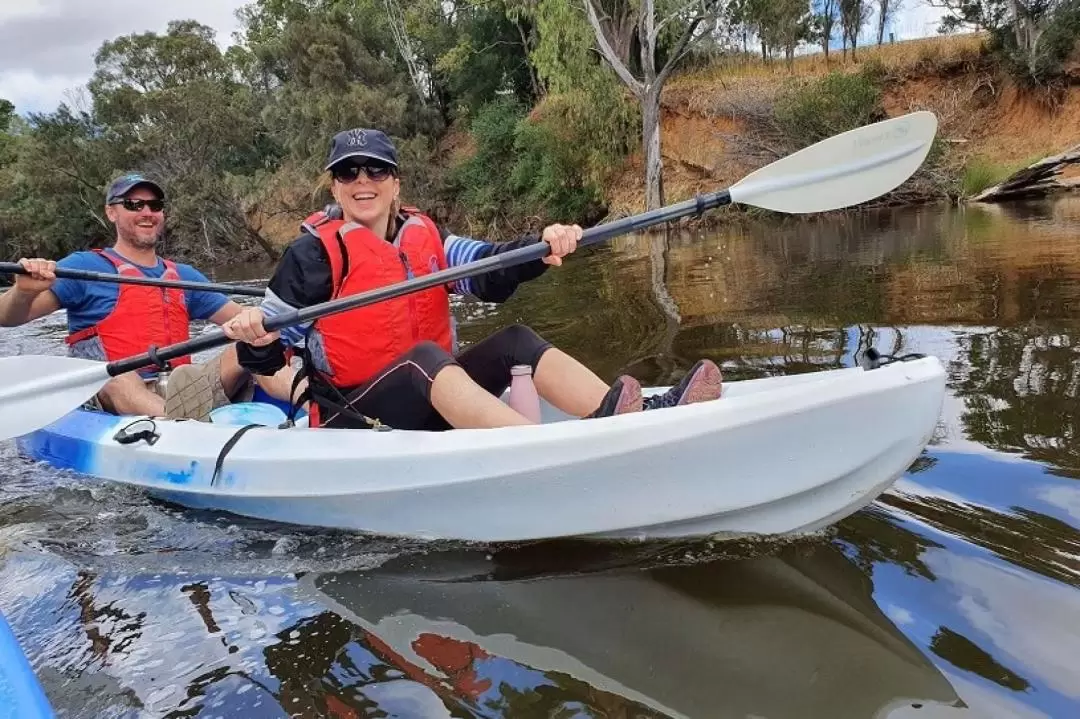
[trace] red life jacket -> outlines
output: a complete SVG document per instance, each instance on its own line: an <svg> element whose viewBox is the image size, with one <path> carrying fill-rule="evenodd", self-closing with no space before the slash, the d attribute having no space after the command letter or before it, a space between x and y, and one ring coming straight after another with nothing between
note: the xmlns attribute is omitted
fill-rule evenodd
<svg viewBox="0 0 1080 719"><path fill-rule="evenodd" d="M313 322L313 331L319 334L330 373L319 373L321 379L342 390L362 384L421 341L432 341L452 353L452 323L447 286L439 286L319 319ZM392 243L376 235L364 226L330 218L320 211L305 221L304 228L318 234L329 260L332 282L332 298L349 296L446 269L448 265L439 231L432 220L414 208L402 208L407 218ZM316 403L312 401L312 427L318 423Z"/></svg>
<svg viewBox="0 0 1080 719"><path fill-rule="evenodd" d="M110 313L96 324L68 335L65 342L69 345L97 336L100 340L107 359L111 361L145 353L151 345L161 347L189 340L189 318L184 290L127 284L120 284L116 304ZM145 277L144 273L130 262L111 253L94 250L114 264L118 275L125 277ZM165 269L161 279L180 280L175 263L164 259ZM174 367L191 362L190 355L170 360L169 365Z"/></svg>

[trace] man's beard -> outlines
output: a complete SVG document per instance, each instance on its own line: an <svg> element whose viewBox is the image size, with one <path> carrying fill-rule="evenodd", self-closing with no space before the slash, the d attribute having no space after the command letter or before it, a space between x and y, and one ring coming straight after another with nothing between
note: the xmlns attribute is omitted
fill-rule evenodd
<svg viewBox="0 0 1080 719"><path fill-rule="evenodd" d="M149 237L142 235L136 230L125 234L124 238L126 242L139 249L154 249L162 234L163 227L159 224L154 230L154 234Z"/></svg>

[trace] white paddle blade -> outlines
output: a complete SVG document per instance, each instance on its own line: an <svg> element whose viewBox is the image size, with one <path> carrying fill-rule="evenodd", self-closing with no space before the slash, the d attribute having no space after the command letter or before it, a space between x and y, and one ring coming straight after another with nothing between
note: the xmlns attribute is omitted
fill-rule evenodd
<svg viewBox="0 0 1080 719"><path fill-rule="evenodd" d="M845 132L814 144L751 173L730 189L731 201L786 213L822 212L856 205L878 197L894 189L911 177L924 161L930 149L937 130L937 118L931 111L919 111Z"/></svg>
<svg viewBox="0 0 1080 719"><path fill-rule="evenodd" d="M92 397L110 379L106 363L69 357L27 355L0 358L0 440L24 435L46 426L79 406Z"/></svg>

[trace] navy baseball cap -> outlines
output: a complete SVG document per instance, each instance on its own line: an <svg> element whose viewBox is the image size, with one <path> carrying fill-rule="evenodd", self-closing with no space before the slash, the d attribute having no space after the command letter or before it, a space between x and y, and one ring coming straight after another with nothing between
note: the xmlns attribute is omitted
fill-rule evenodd
<svg viewBox="0 0 1080 719"><path fill-rule="evenodd" d="M126 194L137 186L144 185L150 187L160 198L165 199L165 193L161 185L141 173L129 172L115 179L110 185L106 194L106 205L122 200Z"/></svg>
<svg viewBox="0 0 1080 719"><path fill-rule="evenodd" d="M363 157L377 160L397 168L398 164L396 148L387 136L379 130L360 128L355 128L337 133L332 139L328 159L324 170L328 170L334 165L345 159L356 157Z"/></svg>

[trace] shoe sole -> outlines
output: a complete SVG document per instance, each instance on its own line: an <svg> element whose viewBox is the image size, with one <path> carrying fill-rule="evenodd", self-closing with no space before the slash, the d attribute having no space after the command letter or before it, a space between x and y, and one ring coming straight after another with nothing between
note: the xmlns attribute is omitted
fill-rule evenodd
<svg viewBox="0 0 1080 719"><path fill-rule="evenodd" d="M683 405L687 404L714 400L720 397L722 389L722 374L715 364L709 363L703 365L696 370L685 391L680 398L678 405Z"/></svg>

